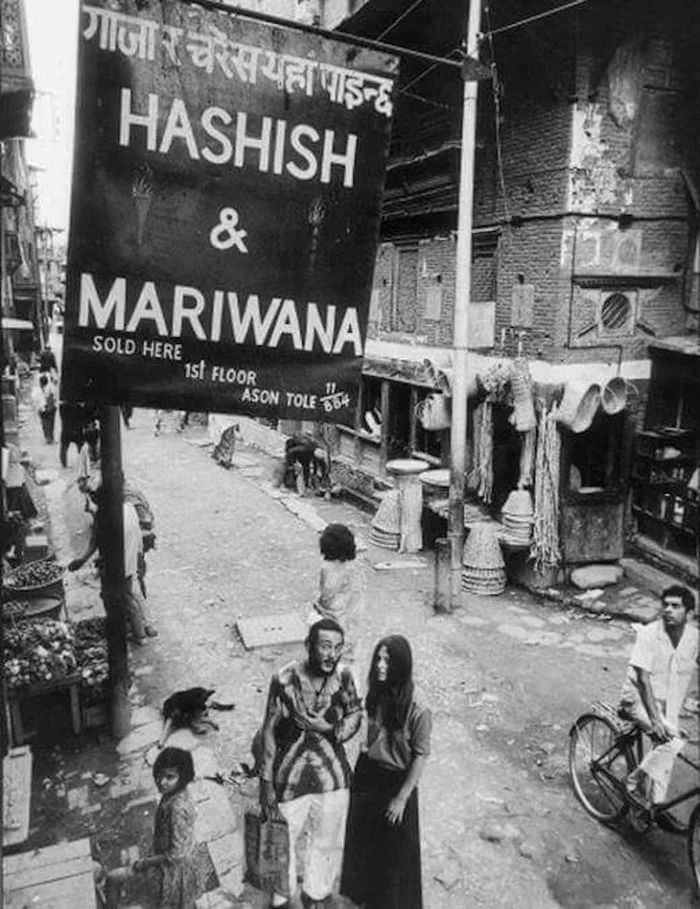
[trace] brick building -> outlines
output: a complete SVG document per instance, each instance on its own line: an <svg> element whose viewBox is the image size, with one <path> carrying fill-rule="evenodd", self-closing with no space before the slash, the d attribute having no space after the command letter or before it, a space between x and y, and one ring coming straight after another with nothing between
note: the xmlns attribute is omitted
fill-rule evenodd
<svg viewBox="0 0 700 909"><path fill-rule="evenodd" d="M699 57L700 20L687 0L673 0L662 7L647 0L599 0L513 28L505 27L560 4L504 0L482 19L481 61L495 64L496 80L480 83L478 107L470 335L470 367L479 374L499 358L525 357L537 387L583 379L600 382L620 374L637 386L621 416L598 413L590 430L577 436L563 431L562 492L565 555L569 562L619 557L631 528L628 492L632 432L660 421L698 430L700 421L694 393L681 400L673 382L692 382L694 345L683 338L698 331L698 233L700 193ZM424 433L415 415L415 404L436 387L425 359L449 369L454 300L462 86L458 71L403 58L401 68L366 349L362 406L355 426L341 429L341 454L352 466L380 475L387 458L419 453L436 464L447 464L449 433ZM411 5L403 0L370 0L364 3L326 3L324 25L332 26L343 5L349 14L340 30L457 58L469 4L456 0ZM677 357L674 380L663 385L664 404L646 399L661 394L659 382L648 385L657 348L663 361ZM669 541L682 557L679 566L692 574L692 533L684 529ZM604 490L585 502L567 479L572 464L586 487ZM645 525L637 542L669 540L667 533ZM382 433L371 433L363 414L375 408ZM502 442L506 452L514 445L506 429ZM503 486L513 482L513 472L505 470ZM504 487L493 500L499 505L508 489Z"/></svg>

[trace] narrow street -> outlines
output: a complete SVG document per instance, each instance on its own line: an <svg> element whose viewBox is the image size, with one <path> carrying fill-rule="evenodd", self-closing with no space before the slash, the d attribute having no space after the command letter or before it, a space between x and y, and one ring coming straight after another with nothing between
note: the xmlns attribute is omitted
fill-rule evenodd
<svg viewBox="0 0 700 909"><path fill-rule="evenodd" d="M502 597L469 598L464 609L450 616L436 616L431 608L432 564L429 555L419 557L424 567L375 570L373 564L408 560L370 545L361 552L368 588L367 612L355 663L360 679L365 675L373 643L384 633L402 631L414 645L416 678L434 712L433 752L420 788L425 905L427 909L476 907L556 909L685 909L693 904L685 840L655 830L645 838L627 830L609 830L590 819L576 801L569 783L566 754L570 722L595 699L616 699L634 634L629 624L543 605L510 587ZM131 431L123 431L124 474L147 495L156 514L158 545L149 556L147 584L160 636L132 654L134 674L144 702L155 708L175 689L198 685L214 687L220 700L235 700L235 711L217 716L221 729L208 736L222 771L250 758L249 743L262 717L268 680L273 668L302 653L299 644L245 651L235 630L237 619L277 612L306 611L316 591L319 562L316 530L284 507L285 502L328 521L344 521L366 542L370 518L347 504L280 494L269 485L271 458L244 443L237 449L233 470L225 472L209 456L201 426L179 436L171 425L155 438L151 412L136 410ZM72 472L59 470L59 479L45 487L50 508L66 516L65 526L54 527L61 562L71 557L70 547L81 547L81 503L74 486L66 488ZM95 581L88 568L67 579L71 618L101 612ZM37 460L52 467L57 449L36 445ZM93 833L99 834L99 814L93 815Z"/></svg>

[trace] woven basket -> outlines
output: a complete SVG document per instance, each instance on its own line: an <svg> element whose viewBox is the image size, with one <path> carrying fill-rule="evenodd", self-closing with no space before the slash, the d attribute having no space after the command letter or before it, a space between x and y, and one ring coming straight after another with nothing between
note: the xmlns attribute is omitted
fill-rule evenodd
<svg viewBox="0 0 700 909"><path fill-rule="evenodd" d="M627 381L623 378L618 376L611 379L603 386L601 394L601 405L604 412L610 415L614 415L624 410L627 404L629 390Z"/></svg>
<svg viewBox="0 0 700 909"><path fill-rule="evenodd" d="M462 572L463 576L467 576L471 579L476 580L482 580L487 581L500 578L504 573L504 568L478 568L466 566L463 566Z"/></svg>
<svg viewBox="0 0 700 909"><path fill-rule="evenodd" d="M532 517L534 510L533 502L531 493L525 489L515 489L509 495L502 508L502 512L503 516Z"/></svg>
<svg viewBox="0 0 700 909"><path fill-rule="evenodd" d="M385 494L377 511L372 521L372 527L384 532L394 534L400 534L400 505L399 492L396 490L391 490Z"/></svg>
<svg viewBox="0 0 700 909"><path fill-rule="evenodd" d="M493 569L499 569L504 567L504 561L497 535L497 526L492 523L476 523L471 529L464 546L463 553L463 565L468 568Z"/></svg>
<svg viewBox="0 0 700 909"><path fill-rule="evenodd" d="M398 551L400 544L400 534L387 534L371 528L369 536L371 542L377 546L395 551Z"/></svg>
<svg viewBox="0 0 700 909"><path fill-rule="evenodd" d="M575 433L581 433L589 428L600 405L601 392L600 385L586 380L576 380L567 383L557 416L557 421Z"/></svg>
<svg viewBox="0 0 700 909"><path fill-rule="evenodd" d="M472 577L468 571L463 571L461 586L463 591L480 595L497 595L503 592L506 586L507 580L505 571L501 569L495 577L487 579Z"/></svg>

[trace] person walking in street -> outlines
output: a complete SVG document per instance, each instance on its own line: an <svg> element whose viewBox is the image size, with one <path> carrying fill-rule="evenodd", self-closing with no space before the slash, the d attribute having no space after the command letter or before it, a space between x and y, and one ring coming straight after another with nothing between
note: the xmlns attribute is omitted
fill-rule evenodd
<svg viewBox="0 0 700 909"><path fill-rule="evenodd" d="M340 892L367 909L422 909L422 893L418 797L417 786L430 751L432 720L431 711L416 694L412 676L412 655L409 642L401 635L392 635L379 641L375 648L369 675L369 688L366 700L368 727L366 748L358 759L352 784Z"/></svg>
<svg viewBox="0 0 700 909"><path fill-rule="evenodd" d="M47 344L40 354L39 365L40 372L49 374L54 381L54 382L58 380L58 368L56 358L50 345Z"/></svg>
<svg viewBox="0 0 700 909"><path fill-rule="evenodd" d="M68 452L71 444L75 444L79 453L83 440L83 428L86 422L90 419L91 415L84 404L61 401L59 405L59 411L61 423L60 448L59 455L61 466L66 468Z"/></svg>
<svg viewBox="0 0 700 909"><path fill-rule="evenodd" d="M99 447L100 433L97 421L90 421L83 425L78 461L76 469L76 479L78 488L83 495L87 495L90 482L93 477L100 477L100 451Z"/></svg>
<svg viewBox="0 0 700 909"><path fill-rule="evenodd" d="M124 404L120 405L120 409L123 421L126 429L128 430L131 428L130 423L131 419L133 415L133 405Z"/></svg>
<svg viewBox="0 0 700 909"><path fill-rule="evenodd" d="M57 405L56 399L57 395L56 383L49 372L42 372L39 377L39 383L34 391L33 398L40 420L46 444L54 444L54 433Z"/></svg>
<svg viewBox="0 0 700 909"><path fill-rule="evenodd" d="M191 753L179 748L168 747L159 752L153 767L153 776L161 796L155 818L153 844L153 855L136 861L132 867L133 872L140 873L154 867L158 868L160 875L160 909L195 909L196 901L202 892L194 833L196 816L195 807L187 787L194 780L195 772Z"/></svg>
<svg viewBox="0 0 700 909"><path fill-rule="evenodd" d="M157 636L157 632L149 617L145 600L142 595L139 584L139 568L142 558L142 535L136 510L130 502L124 501L122 506L124 546L124 571L123 604L132 635L133 642L139 645L144 644L147 637ZM69 571L79 570L94 554L99 553L101 571L109 543L108 533L105 524L105 509L106 503L104 487L91 484L88 491L95 508L94 520L91 535L85 553L70 562L67 567Z"/></svg>
<svg viewBox="0 0 700 909"><path fill-rule="evenodd" d="M698 656L699 636L697 624L690 618L696 604L692 592L681 585L673 585L663 590L661 617L640 628L630 659L619 708L620 716L637 724L656 744L627 779L627 790L647 803L658 803L665 799L675 759L687 742L679 728L679 718Z"/></svg>
<svg viewBox="0 0 700 909"><path fill-rule="evenodd" d="M354 535L346 525L335 523L326 526L319 539L320 552L323 559L320 572L318 597L314 604L312 616L331 618L337 621L345 631L345 643L344 656L346 660L352 659L356 638L357 627L364 610L364 580L361 572L361 568L356 559L356 544Z"/></svg>
<svg viewBox="0 0 700 909"><path fill-rule="evenodd" d="M340 663L344 641L343 629L334 619L324 618L311 626L306 642L307 660L289 663L272 677L262 731L262 753L260 775L260 803L263 818L279 811L288 824L290 849L287 894L273 893L271 906L290 907L297 886L296 846L304 828L308 825L301 897L304 909L326 908L341 865L351 771L343 745L356 734L361 724L362 708L352 671Z"/></svg>

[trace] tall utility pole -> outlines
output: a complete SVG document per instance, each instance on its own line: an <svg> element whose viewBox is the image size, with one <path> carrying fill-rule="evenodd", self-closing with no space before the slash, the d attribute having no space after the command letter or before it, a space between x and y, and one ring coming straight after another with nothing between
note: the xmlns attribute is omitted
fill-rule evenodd
<svg viewBox="0 0 700 909"><path fill-rule="evenodd" d="M477 110L478 81L469 79L465 66L463 96L463 116L461 144L455 301L453 327L453 359L451 445L448 536L450 541L451 610L459 605L461 597L462 553L464 538L464 496L466 461L467 415L468 326L471 295L472 225L473 220L474 162ZM478 37L480 29L482 0L470 0L466 47L468 58L478 59Z"/></svg>
<svg viewBox="0 0 700 909"><path fill-rule="evenodd" d="M105 495L106 525L109 544L100 555L103 561L102 597L106 614L109 674L109 708L111 733L116 738L122 739L129 731L130 710L128 698L128 658L126 634L124 558L123 495L123 482L121 458L120 412L117 406L103 406L100 412L102 481Z"/></svg>

